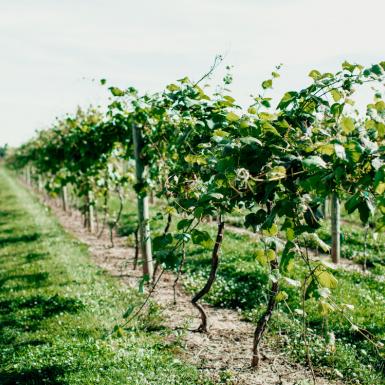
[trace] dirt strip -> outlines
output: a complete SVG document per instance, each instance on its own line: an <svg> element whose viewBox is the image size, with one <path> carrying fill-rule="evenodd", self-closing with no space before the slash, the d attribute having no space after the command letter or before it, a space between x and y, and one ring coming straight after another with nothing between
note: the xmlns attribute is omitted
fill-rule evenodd
<svg viewBox="0 0 385 385"><path fill-rule="evenodd" d="M254 329L253 324L242 321L236 311L215 308L205 305L209 315L210 334L203 334L190 331L195 329L199 324L199 316L190 302L190 297L184 292L181 283L177 288L177 305L173 304L174 295L172 287L175 278L172 274L164 273L153 295L153 299L164 309L164 316L168 327L183 331L182 336L185 347L183 358L195 365L203 372L215 381L219 381L224 375L224 371L231 375L231 380L226 384L243 385L303 385L312 384L312 378L309 370L303 366L290 362L284 353L273 350L266 344L262 346L264 357L258 370L251 369L250 365L252 341ZM107 232L99 239L94 235L87 232L83 227L79 213L73 212L71 216L63 211L51 200L48 204L64 228L88 246L96 264L129 286L137 288L141 273L139 269L134 272L132 262L134 255L134 249L127 246L127 240L123 237L115 237L115 247L110 247ZM341 385L341 382L332 381L318 377L316 385Z"/></svg>

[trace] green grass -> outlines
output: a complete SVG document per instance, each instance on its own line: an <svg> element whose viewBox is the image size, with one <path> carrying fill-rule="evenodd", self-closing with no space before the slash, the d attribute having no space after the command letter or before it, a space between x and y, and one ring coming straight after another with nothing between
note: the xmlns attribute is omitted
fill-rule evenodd
<svg viewBox="0 0 385 385"><path fill-rule="evenodd" d="M310 352L316 370L335 379L341 372L347 384L377 385L385 384L384 367L384 351L378 353L373 344L369 342L358 332L352 329L351 323L346 320L346 316L356 325L370 333L377 342L385 343L385 282L381 281L376 275L364 276L360 273L338 271L334 273L339 281L338 287L333 292L336 302L342 306L347 303L355 306L354 311L334 312L326 318L320 315L317 304L313 300L307 301L306 309L309 326ZM245 318L255 322L264 309L268 287L268 272L255 261L254 252L259 245L247 235L237 233L227 230L224 237L221 260L217 279L211 291L205 298L207 302L217 306L238 309L243 313ZM293 290L288 287L284 289L290 294L287 304L279 304L270 326L268 337L271 343L285 350L295 359L305 363L305 351L302 335L301 316L292 316L292 312L301 308L301 301L298 290ZM189 246L186 263L184 281L189 292L195 292L203 286L210 266L210 250ZM136 227L135 200L132 199L126 202L120 230L123 234L131 234ZM165 219L156 219L151 224L154 234L161 233L164 227ZM327 336L332 331L337 339L334 348L327 344ZM216 226L204 225L202 227L214 236ZM358 237L362 237L364 230L355 224ZM153 218L160 208L158 204L151 208ZM377 274L384 271L378 267ZM345 249L350 246L344 243ZM328 232L324 226L324 233ZM352 232L350 238L355 236Z"/></svg>
<svg viewBox="0 0 385 385"><path fill-rule="evenodd" d="M341 257L352 260L357 263L362 264L366 263L367 268L377 268L383 273L383 268L385 265L385 232L383 231L377 233L371 228L365 229L359 225L357 221L346 220L347 218L341 223ZM331 244L330 227L330 221L326 221L318 232L320 236L326 243Z"/></svg>
<svg viewBox="0 0 385 385"><path fill-rule="evenodd" d="M1 385L26 384L90 384L210 384L201 377L197 369L182 362L178 357L179 343L167 343L165 338L171 331L162 326L159 310L155 305L120 337L108 334L130 304L138 304L142 299L141 295L136 291L120 285L93 264L86 247L64 231L46 207L40 204L36 199L0 168L0 381Z"/></svg>

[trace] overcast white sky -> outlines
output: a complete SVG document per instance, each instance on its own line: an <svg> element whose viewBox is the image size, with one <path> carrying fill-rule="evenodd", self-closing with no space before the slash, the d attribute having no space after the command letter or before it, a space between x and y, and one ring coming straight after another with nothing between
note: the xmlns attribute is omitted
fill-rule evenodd
<svg viewBox="0 0 385 385"><path fill-rule="evenodd" d="M216 54L226 54L226 64L234 65L232 91L243 103L247 103L249 94L257 92L260 82L266 78L276 64L283 63L284 67L274 92L279 93L304 86L308 83L307 73L313 68L330 71L336 70L343 60L368 64L385 60L385 0L143 0L0 0L0 52L1 58L0 85L0 144L18 145L32 136L35 130L46 127L58 116L74 111L77 105L99 104L105 101L106 91L90 79L106 78L109 83L123 87L133 85L144 91L158 91L171 81L187 75L196 80L209 68Z"/></svg>

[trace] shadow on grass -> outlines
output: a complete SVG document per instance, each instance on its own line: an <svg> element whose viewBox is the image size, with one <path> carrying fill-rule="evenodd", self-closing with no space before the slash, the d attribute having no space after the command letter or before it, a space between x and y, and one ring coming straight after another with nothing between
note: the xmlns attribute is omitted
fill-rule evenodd
<svg viewBox="0 0 385 385"><path fill-rule="evenodd" d="M16 215L15 214L15 212L10 210L0 210L0 219L4 218L8 218L8 217ZM3 199L7 199L7 197L3 197Z"/></svg>
<svg viewBox="0 0 385 385"><path fill-rule="evenodd" d="M38 296L34 296L27 298L16 298L9 300L0 301L0 330L6 328L10 328L28 331L36 331L41 326L41 321L61 313L75 313L84 308L84 304L80 301L76 299L63 297L56 295L52 297Z"/></svg>
<svg viewBox="0 0 385 385"><path fill-rule="evenodd" d="M0 231L0 233L4 235L5 234L12 234L16 231L15 230L14 228L1 228ZM1 227L1 223L0 225Z"/></svg>
<svg viewBox="0 0 385 385"><path fill-rule="evenodd" d="M25 274L20 274L10 275L0 279L0 287L2 291L16 291L25 289L33 287L41 287L44 282L48 279L49 274L46 272L39 272L41 273ZM22 281L24 284L9 285L11 286L5 285L11 281L15 281L16 283Z"/></svg>
<svg viewBox="0 0 385 385"><path fill-rule="evenodd" d="M3 225L15 220L23 214L22 211L18 210L0 210L0 225ZM3 199L6 200L6 198Z"/></svg>
<svg viewBox="0 0 385 385"><path fill-rule="evenodd" d="M18 236L1 237L0 240L0 247L2 247L11 244L22 242L32 242L37 240L41 237L39 233L33 233L31 234L25 234Z"/></svg>
<svg viewBox="0 0 385 385"><path fill-rule="evenodd" d="M27 263L30 263L39 260L44 259L50 255L47 253L40 253L32 252L30 253L29 253L24 257Z"/></svg>
<svg viewBox="0 0 385 385"><path fill-rule="evenodd" d="M0 384L5 385L42 385L46 384L53 385L63 385L67 383L60 379L67 370L60 366L46 366L46 367L27 370L6 372L0 372Z"/></svg>
<svg viewBox="0 0 385 385"><path fill-rule="evenodd" d="M25 347L38 346L42 345L47 344L47 341L36 339L32 339L30 340L24 341L22 342L14 343L13 346L15 349L19 349Z"/></svg>

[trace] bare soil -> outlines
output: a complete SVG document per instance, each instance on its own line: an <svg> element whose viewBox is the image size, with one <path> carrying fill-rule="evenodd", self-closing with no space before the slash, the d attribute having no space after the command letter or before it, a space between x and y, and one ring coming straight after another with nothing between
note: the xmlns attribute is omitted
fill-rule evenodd
<svg viewBox="0 0 385 385"><path fill-rule="evenodd" d="M183 276L177 287L177 302L174 306L174 295L172 287L175 277L169 273L164 273L153 294L153 300L162 307L167 326L173 329L181 331L184 347L182 354L183 358L197 367L204 373L218 383L224 371L231 375L231 380L226 384L243 385L304 385L313 383L311 373L305 366L291 362L286 354L273 349L266 344L262 346L264 357L259 367L256 371L250 367L254 326L250 323L241 320L237 311L215 308L205 305L209 318L209 334L193 332L199 325L199 315L197 311L191 304L189 295L183 291ZM49 201L48 204L64 228L88 246L95 263L125 284L137 288L141 273L140 269L133 270L134 249L128 246L127 238L114 236L115 246L111 248L107 230L99 240L95 234L88 233L83 227L80 214L73 210L71 215L62 211L57 202ZM321 377L317 377L316 385L341 385L341 382L331 381Z"/></svg>

